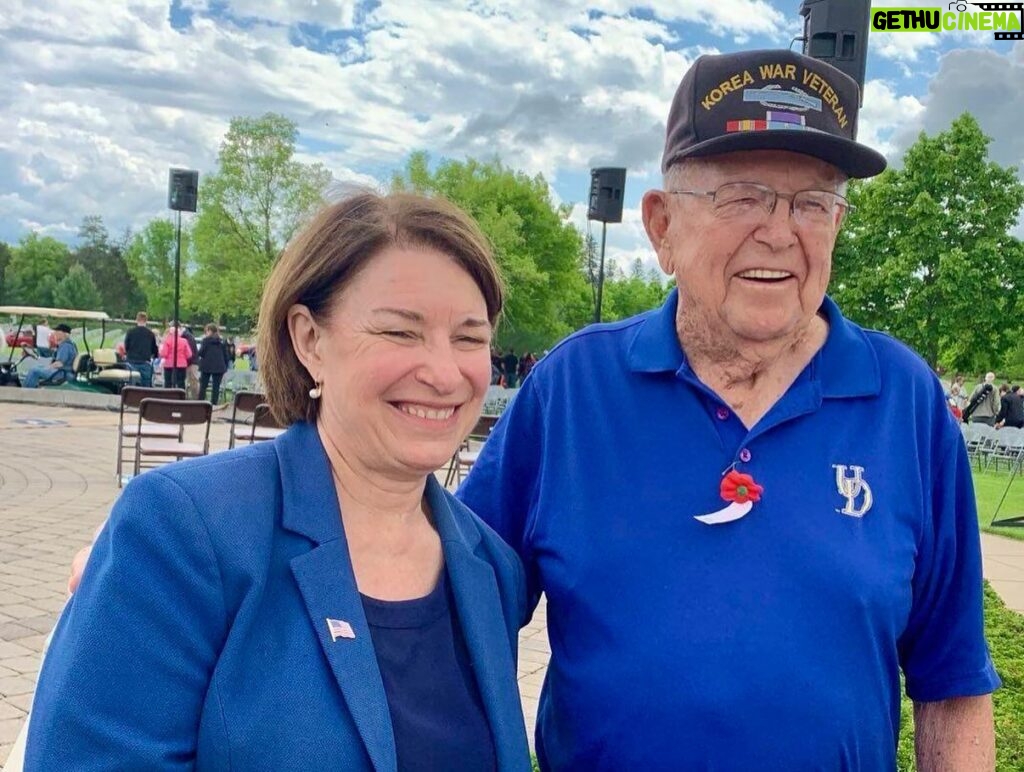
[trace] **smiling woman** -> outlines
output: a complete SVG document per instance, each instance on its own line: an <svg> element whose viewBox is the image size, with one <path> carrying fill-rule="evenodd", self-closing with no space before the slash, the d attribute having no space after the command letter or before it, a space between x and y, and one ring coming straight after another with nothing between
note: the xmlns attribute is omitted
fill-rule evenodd
<svg viewBox="0 0 1024 772"><path fill-rule="evenodd" d="M29 734L28 767L66 770L85 758L99 767L224 769L527 770L530 764L516 680L516 639L526 612L523 568L512 550L436 482L433 472L450 457L476 421L490 378L489 343L502 306L502 283L484 237L466 215L446 202L415 196L362 193L328 207L287 247L264 289L258 342L269 402L280 421L294 424L279 440L149 472L130 482L101 534L58 629L40 678Z"/></svg>

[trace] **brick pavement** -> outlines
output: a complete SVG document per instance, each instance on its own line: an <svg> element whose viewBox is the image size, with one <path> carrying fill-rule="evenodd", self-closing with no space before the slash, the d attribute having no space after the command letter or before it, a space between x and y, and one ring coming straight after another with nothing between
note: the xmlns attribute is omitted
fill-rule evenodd
<svg viewBox="0 0 1024 772"><path fill-rule="evenodd" d="M32 700L43 644L64 603L68 569L75 552L91 540L95 528L102 523L119 492L113 474L117 419L116 412L0 402L0 764L5 762ZM549 655L546 635L545 608L542 603L532 621L520 634L519 678L531 743L540 689ZM228 447L227 425L216 421L211 431L211 447L214 451ZM24 420L65 421L63 425L42 427L19 423Z"/></svg>
<svg viewBox="0 0 1024 772"><path fill-rule="evenodd" d="M63 606L68 568L73 556L105 518L118 493L113 474L117 415L112 411L0 402L0 763L4 762L30 705L44 640ZM546 628L546 608L542 601L530 625L521 630L518 676L531 743L540 691L550 654ZM982 534L986 577L1011 608L1024 613L1024 542ZM227 448L227 425L215 422L210 437L213 450ZM62 421L64 425L43 427L18 422L27 420Z"/></svg>

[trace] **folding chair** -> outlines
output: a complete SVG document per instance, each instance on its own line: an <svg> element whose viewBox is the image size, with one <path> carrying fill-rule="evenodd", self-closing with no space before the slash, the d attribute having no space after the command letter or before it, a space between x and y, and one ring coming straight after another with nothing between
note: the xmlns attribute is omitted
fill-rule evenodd
<svg viewBox="0 0 1024 772"><path fill-rule="evenodd" d="M187 457L197 457L207 455L209 451L209 438L212 413L212 404L208 402L177 399L161 399L145 398L140 402L135 448L134 475L138 474L142 465L142 457L149 457L180 460ZM157 424L177 427L177 434L173 437L155 437L147 435L142 428L148 424ZM202 442L185 442L184 431L186 426L205 426Z"/></svg>
<svg viewBox="0 0 1024 772"><path fill-rule="evenodd" d="M283 433L286 429L273 416L269 404L263 402L254 410L250 433L248 439L250 444L262 441L272 440Z"/></svg>
<svg viewBox="0 0 1024 772"><path fill-rule="evenodd" d="M119 415L117 445L116 472L118 488L123 486L124 453L126 440L134 446L134 439L141 430L147 437L177 438L180 434L179 428L173 426L160 424L148 424L141 427L136 419L126 422L126 415L134 417L138 414L140 405L143 399L152 398L175 400L184 400L185 394L184 389L170 389L127 386L122 389Z"/></svg>
<svg viewBox="0 0 1024 772"><path fill-rule="evenodd" d="M497 415L481 415L476 424L467 437L456 451L449 464L444 484L447 488L453 481L460 483L464 474L468 473L478 459L480 450L499 418ZM479 446L476 450L472 449L475 441Z"/></svg>
<svg viewBox="0 0 1024 772"><path fill-rule="evenodd" d="M254 419L257 408L266 402L266 396L260 392L243 390L235 393L232 405L232 412L230 420L231 428L228 448L234 448L238 441L251 441Z"/></svg>
<svg viewBox="0 0 1024 772"><path fill-rule="evenodd" d="M996 444L986 460L986 469L989 464L994 464L994 470L998 472L1000 461L1006 461L1008 468L1012 469L1015 465L1020 463L1020 459L1024 453L1024 430L1013 427L1006 427L998 431Z"/></svg>

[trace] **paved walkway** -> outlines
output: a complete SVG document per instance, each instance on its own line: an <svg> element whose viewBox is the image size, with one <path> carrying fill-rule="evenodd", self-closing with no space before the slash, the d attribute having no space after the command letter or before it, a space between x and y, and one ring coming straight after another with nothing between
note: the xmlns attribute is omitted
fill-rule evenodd
<svg viewBox="0 0 1024 772"><path fill-rule="evenodd" d="M46 634L52 627L64 601L68 567L75 552L90 540L95 529L105 518L118 493L113 474L117 413L107 410L84 410L58 406L0 403L0 763L4 762L30 705L38 670L39 656ZM987 535L982 535L986 576L1010 607L1024 614L1024 542ZM549 657L544 606L540 606L531 624L520 632L519 681L531 741L540 690ZM227 447L227 425L216 423L210 436L213 449Z"/></svg>
<svg viewBox="0 0 1024 772"><path fill-rule="evenodd" d="M119 492L113 477L117 413L110 410L86 410L29 403L16 404L0 402L0 765L6 760L31 702L43 644L63 605L69 564L76 551L91 540L95 528L103 522ZM527 723L531 736L548 656L545 609L542 604L530 624L520 632L519 677ZM211 447L215 450L227 448L227 424L215 422L211 432Z"/></svg>

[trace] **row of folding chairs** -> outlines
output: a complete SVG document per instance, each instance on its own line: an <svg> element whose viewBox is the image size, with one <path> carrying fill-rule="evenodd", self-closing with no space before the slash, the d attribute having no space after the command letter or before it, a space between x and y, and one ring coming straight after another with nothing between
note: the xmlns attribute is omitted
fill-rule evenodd
<svg viewBox="0 0 1024 772"><path fill-rule="evenodd" d="M1024 460L1024 429L1013 427L1005 427L998 429L983 423L960 424L969 457L978 470L991 468L997 472L1004 461L1008 469L1017 468Z"/></svg>
<svg viewBox="0 0 1024 772"><path fill-rule="evenodd" d="M152 467L168 461L207 455L210 449L210 433L213 411L211 402L187 399L184 389L168 388L148 388L128 386L121 391L116 458L116 476L119 488L124 484L126 463L131 462L132 475L137 475L143 467ZM272 439L285 430L274 418L263 394L243 391L235 393L230 420L229 449L241 443L252 443ZM195 427L186 438L186 427Z"/></svg>

